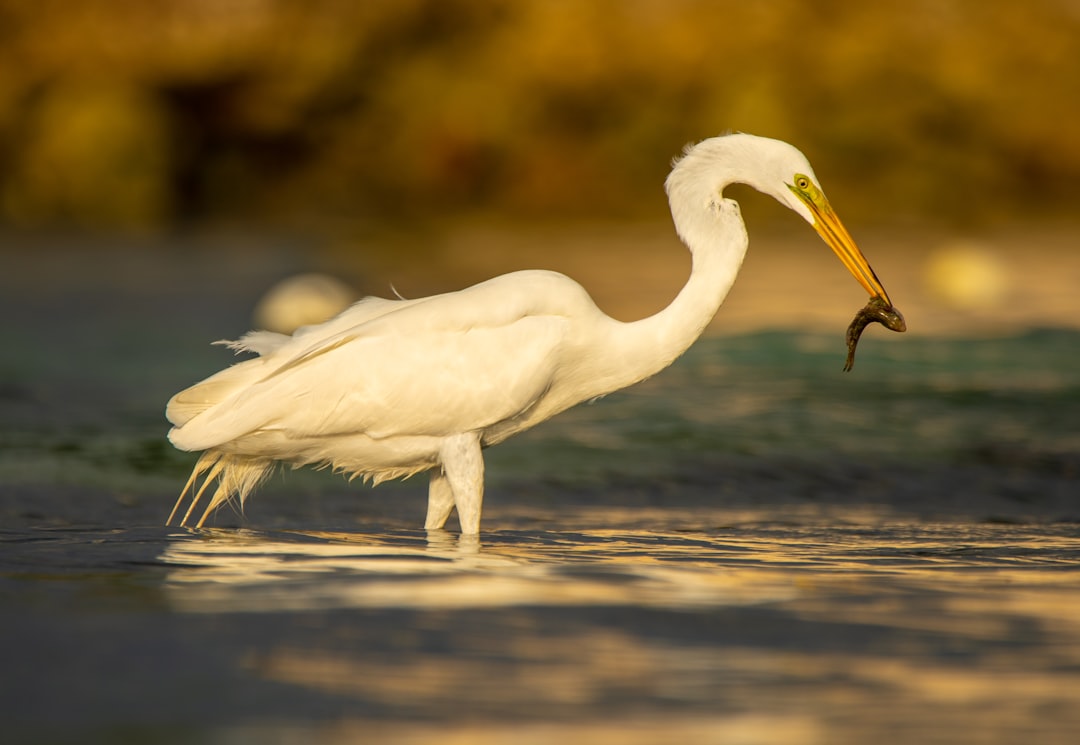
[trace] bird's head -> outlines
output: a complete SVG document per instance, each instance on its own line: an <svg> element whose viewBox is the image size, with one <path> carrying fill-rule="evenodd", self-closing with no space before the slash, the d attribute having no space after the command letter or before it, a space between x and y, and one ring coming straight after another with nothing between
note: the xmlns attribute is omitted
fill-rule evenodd
<svg viewBox="0 0 1080 745"><path fill-rule="evenodd" d="M854 277L872 297L878 298L891 308L891 302L881 282L833 209L806 163L806 169L794 172L784 184L789 192L780 201L786 204L808 221ZM804 164L807 160L799 153Z"/></svg>
<svg viewBox="0 0 1080 745"><path fill-rule="evenodd" d="M729 183L743 183L771 196L804 218L813 227L870 296L879 298L891 306L887 293L866 259L830 205L807 158L796 148L786 142L742 133L736 133L706 140L687 149L684 157L677 162L668 182L669 196L681 184L703 186L718 196Z"/></svg>

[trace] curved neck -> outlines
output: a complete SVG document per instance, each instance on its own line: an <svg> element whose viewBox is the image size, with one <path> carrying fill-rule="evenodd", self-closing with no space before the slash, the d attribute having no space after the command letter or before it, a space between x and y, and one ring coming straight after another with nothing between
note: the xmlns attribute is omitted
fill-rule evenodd
<svg viewBox="0 0 1080 745"><path fill-rule="evenodd" d="M748 239L737 202L722 197L723 188L732 183L744 183L772 197L812 222L813 218L785 184L792 173L813 174L803 155L784 142L742 134L733 134L706 140L689 148L675 164L665 184L675 228L692 255L693 263L690 279L668 307L647 319L627 324L613 322L602 340L593 340L594 348L604 348L606 361L596 372L594 396L636 383L666 368L701 335L730 291L746 254Z"/></svg>
<svg viewBox="0 0 1080 745"><path fill-rule="evenodd" d="M708 208L691 220L673 208L677 231L692 253L692 267L689 279L673 301L666 308L652 316L635 322L618 324L607 339L608 358L613 364L609 390L615 390L646 379L668 366L681 355L699 338L718 310L733 285L747 250L748 240L737 203L723 198L716 192Z"/></svg>

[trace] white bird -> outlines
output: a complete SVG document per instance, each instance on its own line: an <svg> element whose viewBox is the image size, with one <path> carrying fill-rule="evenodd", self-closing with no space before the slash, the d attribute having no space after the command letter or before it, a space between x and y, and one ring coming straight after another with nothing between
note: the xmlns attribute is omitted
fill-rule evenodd
<svg viewBox="0 0 1080 745"><path fill-rule="evenodd" d="M218 484L197 525L230 497L243 501L278 462L323 467L378 482L430 471L426 529L440 529L456 507L462 533L479 533L484 480L482 451L575 405L640 382L667 367L701 335L733 285L749 244L738 203L723 196L725 186L742 182L774 198L810 223L870 295L890 304L884 288L827 201L805 156L786 142L735 133L699 142L677 159L665 185L677 234L693 254L691 276L671 304L651 317L627 324L606 316L578 283L557 272L534 270L506 274L459 291L418 299L365 298L323 324L299 328L292 336L256 330L227 345L259 356L234 365L177 394L168 402L169 438L179 450L203 451L166 524L171 523L187 493L194 495L180 525L186 524L209 484Z"/></svg>

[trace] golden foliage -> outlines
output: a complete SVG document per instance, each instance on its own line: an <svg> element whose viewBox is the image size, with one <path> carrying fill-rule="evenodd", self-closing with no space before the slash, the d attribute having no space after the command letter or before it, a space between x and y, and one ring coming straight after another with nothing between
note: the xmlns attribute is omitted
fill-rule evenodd
<svg viewBox="0 0 1080 745"><path fill-rule="evenodd" d="M961 0L844 0L736 2L729 0L399 0L380 2L257 0L0 0L0 217L16 224L145 225L214 217L344 216L377 219L489 209L512 214L663 216L660 186L670 159L687 142L732 128L789 139L820 163L826 185L847 214L875 220L901 214L950 221L1064 213L1073 208L1073 184L1080 175L1080 136L1074 126L1080 106L1080 11L1068 0L965 2Z"/></svg>

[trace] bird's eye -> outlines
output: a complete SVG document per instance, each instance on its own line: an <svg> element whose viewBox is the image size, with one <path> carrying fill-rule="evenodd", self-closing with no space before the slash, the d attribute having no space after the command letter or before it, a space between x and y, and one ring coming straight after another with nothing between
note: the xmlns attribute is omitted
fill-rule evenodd
<svg viewBox="0 0 1080 745"><path fill-rule="evenodd" d="M805 190L809 187L810 183L809 179L805 176L801 175L797 175L795 178L795 184L797 188L801 190Z"/></svg>

